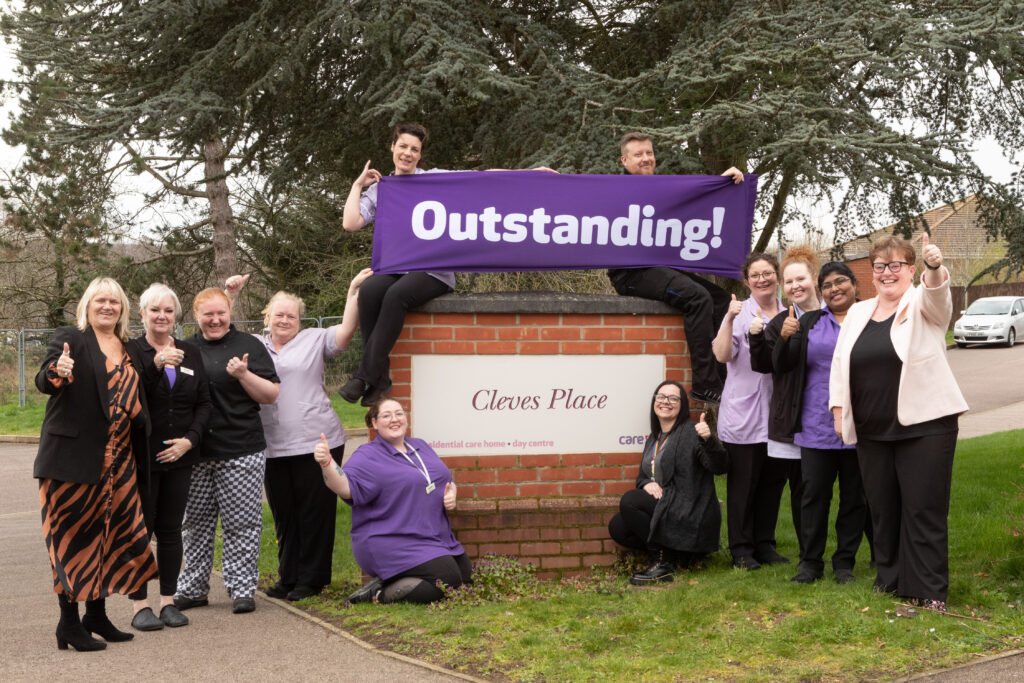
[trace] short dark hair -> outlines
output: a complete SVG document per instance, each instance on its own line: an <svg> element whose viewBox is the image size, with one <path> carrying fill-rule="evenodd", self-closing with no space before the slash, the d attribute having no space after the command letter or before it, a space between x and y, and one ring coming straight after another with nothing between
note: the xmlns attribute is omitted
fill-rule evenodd
<svg viewBox="0 0 1024 683"><path fill-rule="evenodd" d="M651 437L655 438L662 433L660 422L654 409L656 396L664 386L669 385L675 386L679 389L681 402L680 407L680 411L669 433L673 431L681 424L685 423L689 418L689 406L687 394L683 387L679 382L672 380L665 380L658 385L652 395L650 413Z"/></svg>
<svg viewBox="0 0 1024 683"><path fill-rule="evenodd" d="M396 143L401 135L406 134L416 137L420 140L421 145L425 147L428 136L428 132L422 125L411 122L395 125L393 132L391 144Z"/></svg>
<svg viewBox="0 0 1024 683"><path fill-rule="evenodd" d="M626 133L620 140L620 155L625 155L625 148L628 143L636 141L640 142L651 141L651 138L647 135L637 131Z"/></svg>
<svg viewBox="0 0 1024 683"><path fill-rule="evenodd" d="M750 266L755 262L763 260L769 263L775 271L776 275L778 275L779 267L778 261L774 255L762 252L754 252L749 254L745 260L742 269L743 278L745 281L748 277Z"/></svg>
<svg viewBox="0 0 1024 683"><path fill-rule="evenodd" d="M819 271L818 280L818 289L820 291L826 277L834 273L838 273L849 278L855 287L857 284L857 279L853 272L846 263L835 261L831 261L824 264Z"/></svg>
<svg viewBox="0 0 1024 683"><path fill-rule="evenodd" d="M404 408L398 400L387 396L378 399L370 405L365 416L364 421L368 429L373 429L373 420L377 419L381 407L383 403L391 401L397 403L402 409L404 412Z"/></svg>

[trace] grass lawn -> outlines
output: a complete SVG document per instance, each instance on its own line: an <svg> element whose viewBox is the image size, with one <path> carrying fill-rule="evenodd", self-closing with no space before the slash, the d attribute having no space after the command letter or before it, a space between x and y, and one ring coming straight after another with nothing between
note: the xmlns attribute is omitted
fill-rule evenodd
<svg viewBox="0 0 1024 683"><path fill-rule="evenodd" d="M0 405L0 434L21 435L39 435L42 423L46 398L33 396L24 408L17 406L17 397L14 395L11 402ZM357 404L349 404L335 394L331 396L332 406L338 414L345 428L365 428L364 417L367 409ZM35 392L34 386L30 391Z"/></svg>
<svg viewBox="0 0 1024 683"><path fill-rule="evenodd" d="M333 586L322 595L300 604L375 645L456 669L502 680L591 680L595 678L634 681L689 680L853 680L896 677L968 661L976 657L1024 646L1024 475L1024 430L961 441L956 457L950 518L950 610L977 617L982 621L925 612L907 615L897 599L872 592L866 542L858 555L857 583L839 587L830 577L809 587L789 582L796 566L775 566L752 572L731 569L723 552L713 556L704 569L678 575L674 583L652 588L629 587L624 574L599 573L589 578L540 583L521 576L486 575L474 588L503 590L507 596L481 602L463 595L443 606L340 606L345 596L358 585L359 571L348 552L348 508L339 504ZM266 514L261 570L264 586L276 580L276 555L271 518ZM779 551L795 559L797 548L785 495L778 533ZM724 479L718 480L720 498L724 496ZM835 549L833 534L826 553Z"/></svg>

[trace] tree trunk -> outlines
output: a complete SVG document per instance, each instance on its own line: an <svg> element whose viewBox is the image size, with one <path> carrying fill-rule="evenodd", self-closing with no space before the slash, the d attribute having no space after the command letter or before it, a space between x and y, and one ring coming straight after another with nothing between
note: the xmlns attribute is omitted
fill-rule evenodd
<svg viewBox="0 0 1024 683"><path fill-rule="evenodd" d="M238 272L238 266L235 230L228 186L226 180L225 164L226 150L221 140L212 137L204 145L206 194L210 205L210 217L213 230L214 270L215 285L222 286L228 277Z"/></svg>
<svg viewBox="0 0 1024 683"><path fill-rule="evenodd" d="M753 253L764 252L783 215L785 204L792 190L796 176L795 168L788 165L784 167L779 187L773 199L772 207L770 211L757 243L752 250Z"/></svg>

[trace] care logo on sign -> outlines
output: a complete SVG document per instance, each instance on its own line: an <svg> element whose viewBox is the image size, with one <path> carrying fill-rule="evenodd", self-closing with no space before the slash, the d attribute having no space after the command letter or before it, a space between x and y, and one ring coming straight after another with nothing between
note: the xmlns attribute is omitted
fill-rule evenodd
<svg viewBox="0 0 1024 683"><path fill-rule="evenodd" d="M412 406L417 429L441 455L473 454L477 455L618 452L638 452L642 447L651 405L651 391L665 375L665 357L660 355L528 356L484 355L480 356L424 355L412 357Z"/></svg>

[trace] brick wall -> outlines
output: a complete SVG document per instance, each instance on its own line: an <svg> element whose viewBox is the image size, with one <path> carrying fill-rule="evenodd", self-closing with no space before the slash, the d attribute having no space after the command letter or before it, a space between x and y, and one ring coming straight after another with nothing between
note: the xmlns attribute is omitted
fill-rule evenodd
<svg viewBox="0 0 1024 683"><path fill-rule="evenodd" d="M607 522L617 510L620 495L634 486L641 446L633 453L562 453L539 455L497 455L451 456L444 459L459 486L459 503L451 520L457 536L471 557L492 553L512 555L537 566L539 577L578 573L614 562L616 545L608 537ZM409 405L413 354L510 354L575 355L656 354L665 356L667 378L678 380L690 389L690 368L681 315L660 303L624 297L549 295L513 295L518 304L496 295L445 296L408 315L402 335L391 354L392 396ZM430 434L416 432L415 415L410 415L413 434L428 439Z"/></svg>

